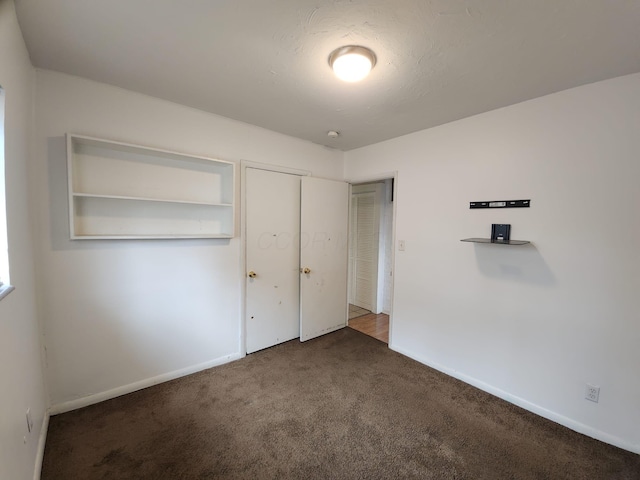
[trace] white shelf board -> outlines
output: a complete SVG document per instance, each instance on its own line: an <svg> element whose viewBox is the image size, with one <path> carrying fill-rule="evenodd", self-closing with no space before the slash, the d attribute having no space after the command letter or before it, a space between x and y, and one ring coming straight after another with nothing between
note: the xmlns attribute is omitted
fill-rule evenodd
<svg viewBox="0 0 640 480"><path fill-rule="evenodd" d="M164 234L160 235L75 235L70 238L73 240L146 240L177 239L229 239L233 238L233 235L221 234L203 234L193 235L185 234L167 235Z"/></svg>
<svg viewBox="0 0 640 480"><path fill-rule="evenodd" d="M72 197L81 198L98 198L105 199L126 200L148 202L157 202L181 204L201 205L205 206L224 207L232 207L232 204L224 203L214 203L182 200L178 200L158 198L139 197L133 196L111 195L74 192Z"/></svg>

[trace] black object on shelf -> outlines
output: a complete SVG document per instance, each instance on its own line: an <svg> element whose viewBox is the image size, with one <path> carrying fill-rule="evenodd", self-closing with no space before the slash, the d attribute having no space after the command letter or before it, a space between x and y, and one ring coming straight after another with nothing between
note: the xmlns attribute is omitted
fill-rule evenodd
<svg viewBox="0 0 640 480"><path fill-rule="evenodd" d="M529 244L531 241L518 240L498 241L494 241L488 238L467 238L460 241L465 242L479 243L490 244L515 245L522 245Z"/></svg>
<svg viewBox="0 0 640 480"><path fill-rule="evenodd" d="M492 224L491 234L491 238L472 238L462 239L463 242L482 243L488 243L508 245L522 245L529 244L531 241L517 240L510 240L510 224Z"/></svg>
<svg viewBox="0 0 640 480"><path fill-rule="evenodd" d="M510 239L510 230L511 224L492 224L491 233L491 240L494 242L508 242Z"/></svg>
<svg viewBox="0 0 640 480"><path fill-rule="evenodd" d="M494 201L490 201L470 202L470 209L476 209L499 208L526 208L530 207L530 198L525 200L514 200Z"/></svg>

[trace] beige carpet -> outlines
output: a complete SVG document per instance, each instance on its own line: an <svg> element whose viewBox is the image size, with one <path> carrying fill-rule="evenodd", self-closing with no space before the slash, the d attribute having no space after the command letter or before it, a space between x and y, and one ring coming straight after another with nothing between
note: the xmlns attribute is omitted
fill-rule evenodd
<svg viewBox="0 0 640 480"><path fill-rule="evenodd" d="M348 328L302 344L296 340L250 355L245 359L76 411L51 418L42 474L43 480L100 479L488 479L550 479L584 480L640 479L640 457L570 431L393 352L380 342Z"/></svg>

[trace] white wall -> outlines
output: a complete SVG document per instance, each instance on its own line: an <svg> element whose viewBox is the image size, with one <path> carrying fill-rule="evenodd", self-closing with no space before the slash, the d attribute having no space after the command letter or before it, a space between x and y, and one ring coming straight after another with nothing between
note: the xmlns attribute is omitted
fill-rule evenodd
<svg viewBox="0 0 640 480"><path fill-rule="evenodd" d="M37 243L42 307L50 392L54 412L77 406L240 356L241 308L241 243L239 238L229 240L183 240L69 241L64 133L71 132L227 160L246 160L309 170L315 175L330 178L342 178L342 153L259 128L106 85L49 71L37 71L35 165L33 176L35 209L38 217Z"/></svg>
<svg viewBox="0 0 640 480"><path fill-rule="evenodd" d="M16 19L12 1L0 1L0 83L6 92L5 126L5 161L9 256L12 283L15 287L14 291L0 301L0 478L14 480L31 479L34 475L34 467L37 463L39 438L45 418L46 399L42 375L39 332L37 320L31 226L28 205L27 171L30 154L29 148L32 131L32 105L33 71ZM25 416L27 408L31 409L35 428L28 434Z"/></svg>
<svg viewBox="0 0 640 480"><path fill-rule="evenodd" d="M346 153L345 175L352 180L398 169L396 239L406 241L406 252L396 252L395 289L391 347L575 429L640 453L640 347L640 217L637 210L640 205L640 73L580 87ZM490 236L490 223L511 223L513 239L531 240L533 245L521 247L461 243L460 238ZM469 210L469 201L532 199L530 209ZM586 382L602 387L598 404L583 399Z"/></svg>

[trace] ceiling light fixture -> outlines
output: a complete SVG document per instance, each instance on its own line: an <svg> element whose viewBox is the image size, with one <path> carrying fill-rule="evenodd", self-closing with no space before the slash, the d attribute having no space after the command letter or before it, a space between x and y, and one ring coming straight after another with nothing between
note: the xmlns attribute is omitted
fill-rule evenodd
<svg viewBox="0 0 640 480"><path fill-rule="evenodd" d="M337 77L344 81L351 82L356 82L365 78L376 64L376 57L373 51L363 46L343 46L333 51L329 57L329 63Z"/></svg>

